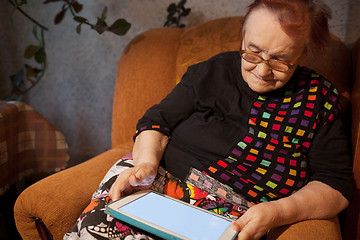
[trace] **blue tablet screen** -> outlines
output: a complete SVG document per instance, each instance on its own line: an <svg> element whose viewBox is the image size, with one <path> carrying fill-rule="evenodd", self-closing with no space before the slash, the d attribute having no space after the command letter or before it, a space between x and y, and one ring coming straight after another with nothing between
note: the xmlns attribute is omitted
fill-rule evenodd
<svg viewBox="0 0 360 240"><path fill-rule="evenodd" d="M120 210L162 227L179 234L187 238L194 239L218 239L231 223L231 221L209 214L203 211L172 200L152 192L140 198L119 208Z"/></svg>

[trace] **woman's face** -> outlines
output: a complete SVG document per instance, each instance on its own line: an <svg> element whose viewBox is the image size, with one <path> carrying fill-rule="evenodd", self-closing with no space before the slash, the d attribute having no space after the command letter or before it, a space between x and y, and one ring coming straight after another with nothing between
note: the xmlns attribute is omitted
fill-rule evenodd
<svg viewBox="0 0 360 240"><path fill-rule="evenodd" d="M288 36L282 29L276 15L264 8L260 8L253 11L248 18L244 30L244 36L242 44L242 50L247 50L259 54L264 60L275 59L284 61L293 65L288 71L282 72L274 70L264 61L258 64L250 63L243 59L242 60L241 71L243 78L252 90L261 94L278 89L284 86L290 79L295 70L297 65L303 64L305 60L304 47L304 41L296 40Z"/></svg>

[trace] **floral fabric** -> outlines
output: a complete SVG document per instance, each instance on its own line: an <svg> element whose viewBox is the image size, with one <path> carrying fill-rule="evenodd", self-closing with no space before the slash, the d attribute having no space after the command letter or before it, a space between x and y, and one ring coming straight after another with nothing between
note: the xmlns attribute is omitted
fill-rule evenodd
<svg viewBox="0 0 360 240"><path fill-rule="evenodd" d="M101 239L106 239L117 240L124 239L128 240L133 239L158 239L158 237L152 235L142 230L129 225L111 216L104 213L105 206L112 201L108 195L110 188L120 173L126 169L133 166L132 156L128 155L118 161L109 171L102 181L98 188L93 195L91 203L87 207L80 216L70 231L65 234L64 240L87 239L85 240ZM157 178L151 188L154 190L164 193L172 197L197 206L215 213L228 217L235 220L243 214L245 210L215 195L188 184L176 178L162 168L160 168Z"/></svg>

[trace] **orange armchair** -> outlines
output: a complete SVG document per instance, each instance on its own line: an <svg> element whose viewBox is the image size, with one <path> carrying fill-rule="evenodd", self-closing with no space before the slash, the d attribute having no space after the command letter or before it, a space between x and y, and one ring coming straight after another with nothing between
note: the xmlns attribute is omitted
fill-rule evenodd
<svg viewBox="0 0 360 240"><path fill-rule="evenodd" d="M360 37L355 44L352 50L353 68L353 82L351 99L352 113L352 132L353 154L353 168L355 183L355 193L350 205L347 210L346 219L344 227L344 239L348 240L353 239L360 239L360 146L359 142L360 136Z"/></svg>
<svg viewBox="0 0 360 240"><path fill-rule="evenodd" d="M222 51L239 50L241 41L240 31L243 21L243 17L231 17L210 21L190 28L186 30L175 28L163 28L155 29L142 33L131 41L123 52L119 62L114 96L112 134L112 149L96 157L76 166L48 177L32 185L21 194L17 200L15 207L15 218L18 230L24 239L38 239L40 233L44 238L52 235L54 239L61 239L67 230L71 228L80 214L90 201L92 194L110 167L119 159L132 150L132 137L137 121L150 106L158 102L167 95L180 79L188 66L208 58ZM350 99L350 84L351 58L349 52L343 43L334 37L331 42L331 47L325 56L312 56L308 65L330 79L335 84L342 94L343 105L347 106ZM306 221L277 229L270 234L269 239L325 239L338 239L342 237L337 219Z"/></svg>

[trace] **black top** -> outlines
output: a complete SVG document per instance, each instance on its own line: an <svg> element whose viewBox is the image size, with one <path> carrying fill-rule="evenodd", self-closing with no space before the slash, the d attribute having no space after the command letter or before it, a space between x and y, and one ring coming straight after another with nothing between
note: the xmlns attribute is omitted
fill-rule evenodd
<svg viewBox="0 0 360 240"><path fill-rule="evenodd" d="M311 70L303 67L298 67L288 83L280 89L264 94L259 94L251 90L241 75L241 59L238 52L226 52L218 55L204 62L191 66L184 75L181 81L162 102L150 108L138 122L136 136L142 131L151 129L159 131L169 136L170 138L161 163L170 173L182 179L186 177L191 166L219 180L248 200L255 203L272 200L287 196L302 187L310 180L318 180L341 192L349 200L352 195L352 178L351 157L342 125L338 93L331 83Z"/></svg>

